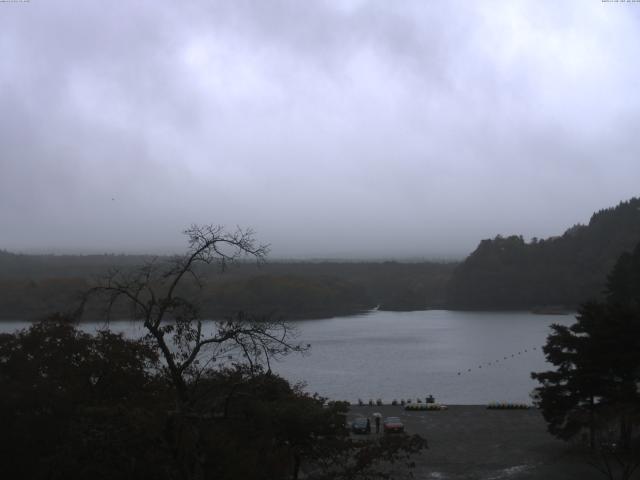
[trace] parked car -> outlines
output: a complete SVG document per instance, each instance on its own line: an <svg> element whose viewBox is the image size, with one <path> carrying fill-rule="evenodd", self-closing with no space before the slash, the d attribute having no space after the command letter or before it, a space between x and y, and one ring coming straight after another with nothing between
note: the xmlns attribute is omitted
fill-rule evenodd
<svg viewBox="0 0 640 480"><path fill-rule="evenodd" d="M399 417L387 417L383 423L383 433L404 433L404 426Z"/></svg>
<svg viewBox="0 0 640 480"><path fill-rule="evenodd" d="M358 417L353 421L351 425L351 429L354 434L367 434L371 433L371 424L369 419L365 417Z"/></svg>

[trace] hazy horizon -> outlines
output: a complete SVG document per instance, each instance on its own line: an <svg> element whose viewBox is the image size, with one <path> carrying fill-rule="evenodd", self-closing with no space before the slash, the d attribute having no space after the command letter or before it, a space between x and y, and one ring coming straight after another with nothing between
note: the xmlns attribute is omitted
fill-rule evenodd
<svg viewBox="0 0 640 480"><path fill-rule="evenodd" d="M291 256L281 255L275 258L272 254L273 246L268 243L268 250L267 261L272 263L285 262L367 262L371 261L375 262L396 261L409 263L414 262L456 262L464 260L477 246L484 238L480 238L470 251L457 255L395 255L391 253L387 255L364 255L339 253L333 256L329 255L320 256L306 255ZM172 247L159 247L148 249L111 250L96 248L39 248L16 250L7 249L0 246L0 251L4 250L14 254L37 255L57 255L62 256L105 255L162 256L181 255L187 247L185 238L184 246ZM529 238L524 237L525 242L530 242L532 238L545 239L561 236L566 230L577 224L587 225L592 214L597 212L592 212L585 221L575 222L556 234L545 237L533 235ZM501 236L522 235L516 232L498 233L487 238L492 239L499 235ZM601 210L617 206L617 204L597 209ZM256 233L255 238L258 243L263 243ZM225 230L232 231L238 226ZM246 260L253 262L252 258ZM631 199L623 199L622 202Z"/></svg>
<svg viewBox="0 0 640 480"><path fill-rule="evenodd" d="M0 120L0 249L26 253L167 253L184 251L182 231L192 223L250 227L260 242L272 245L270 259L461 259L473 251L480 240L501 234L543 238L559 235L575 223L587 223L592 213L639 195L640 159L640 70L635 51L640 43L640 3L591 1L481 2L290 1L134 2L60 1L54 3L0 2Z"/></svg>

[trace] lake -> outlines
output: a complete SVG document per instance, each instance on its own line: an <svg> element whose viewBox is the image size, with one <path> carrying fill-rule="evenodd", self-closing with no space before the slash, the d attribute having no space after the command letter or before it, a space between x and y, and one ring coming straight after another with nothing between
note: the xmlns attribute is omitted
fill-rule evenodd
<svg viewBox="0 0 640 480"><path fill-rule="evenodd" d="M430 393L438 402L448 404L485 404L489 402L531 402L529 395L536 384L530 377L530 372L548 369L541 349L552 323L568 325L575 321L574 316L538 315L527 312L473 312L431 310L407 312L391 312L375 311L361 315L291 322L297 326L299 342L312 345L308 354L291 356L273 364L273 370L293 382L306 381L307 390L336 400L381 399L386 403L394 400L423 398ZM111 322L111 329L137 337L143 330L129 321ZM0 331L6 332L27 326L27 322L1 322ZM85 323L83 329L92 331L104 324Z"/></svg>

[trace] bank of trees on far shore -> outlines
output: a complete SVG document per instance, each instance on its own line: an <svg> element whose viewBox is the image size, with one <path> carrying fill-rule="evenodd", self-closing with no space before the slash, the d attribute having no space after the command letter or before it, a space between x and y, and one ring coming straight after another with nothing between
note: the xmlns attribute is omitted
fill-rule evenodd
<svg viewBox="0 0 640 480"><path fill-rule="evenodd" d="M351 314L377 306L389 310L417 310L431 308L467 309L534 309L542 307L563 307L567 310L574 309L586 298L598 298L605 286L606 278L619 255L640 241L640 198L634 198L613 208L602 210L593 215L588 225L574 225L561 236L527 241L518 235L482 240L476 249L463 262L272 262L257 270L252 265L242 263L222 277L216 270L203 266L203 273L209 281L205 289L186 282L182 288L200 302L204 316L220 318L241 308L255 314L270 314L299 319ZM93 280L111 269L125 270L155 260L150 256L100 255L77 256L17 255L0 251L0 319L32 319L65 307L92 284ZM155 261L166 261L169 257L160 257Z"/></svg>
<svg viewBox="0 0 640 480"><path fill-rule="evenodd" d="M527 241L521 236L515 235L483 240L469 257L456 268L449 282L447 301L449 305L467 309L528 309L547 306L562 306L571 309L583 302L585 298L599 298L605 286L607 277L621 253L631 250L640 240L640 198L633 198L614 207L594 213L587 225L576 225L566 230L563 236Z"/></svg>
<svg viewBox="0 0 640 480"><path fill-rule="evenodd" d="M293 319L319 318L357 313L378 306L383 309L406 310L440 307L444 306L446 285L455 264L431 262L404 263L396 262L270 262L256 269L254 264L241 262L221 276L215 267L202 266L202 274L208 279L203 288L188 280L181 286L183 293L199 303L206 318L220 318L232 314L240 309L258 315L268 314ZM130 257L126 256L42 257L23 256L0 252L0 319L35 319L53 311L62 310L72 303L101 276L113 269L123 271L154 260L151 256ZM88 312L87 318L99 318L100 311ZM127 312L115 310L115 317L126 318ZM166 261L170 257L157 257L155 261Z"/></svg>

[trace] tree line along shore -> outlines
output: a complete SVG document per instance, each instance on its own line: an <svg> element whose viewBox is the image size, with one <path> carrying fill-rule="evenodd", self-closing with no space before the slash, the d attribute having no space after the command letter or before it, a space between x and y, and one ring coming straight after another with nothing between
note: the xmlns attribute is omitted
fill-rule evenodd
<svg viewBox="0 0 640 480"><path fill-rule="evenodd" d="M203 267L207 280L205 289L185 282L183 293L198 303L204 315L210 318L220 318L241 310L260 315L273 315L293 319L319 318L357 313L375 308L386 310L415 310L439 308L489 310L527 309L540 312L572 310L587 298L600 299L609 272L620 254L631 250L640 239L640 198L633 198L616 206L594 213L587 225L576 224L557 237L526 240L520 235L502 236L483 240L467 258L458 262L400 262L272 261L259 265L249 262L238 263L221 274L216 266ZM126 270L154 261L154 257L142 255L23 255L0 250L0 319L36 319L52 311L58 311L73 303L79 294L113 269ZM116 315L126 316L126 312L115 310Z"/></svg>

